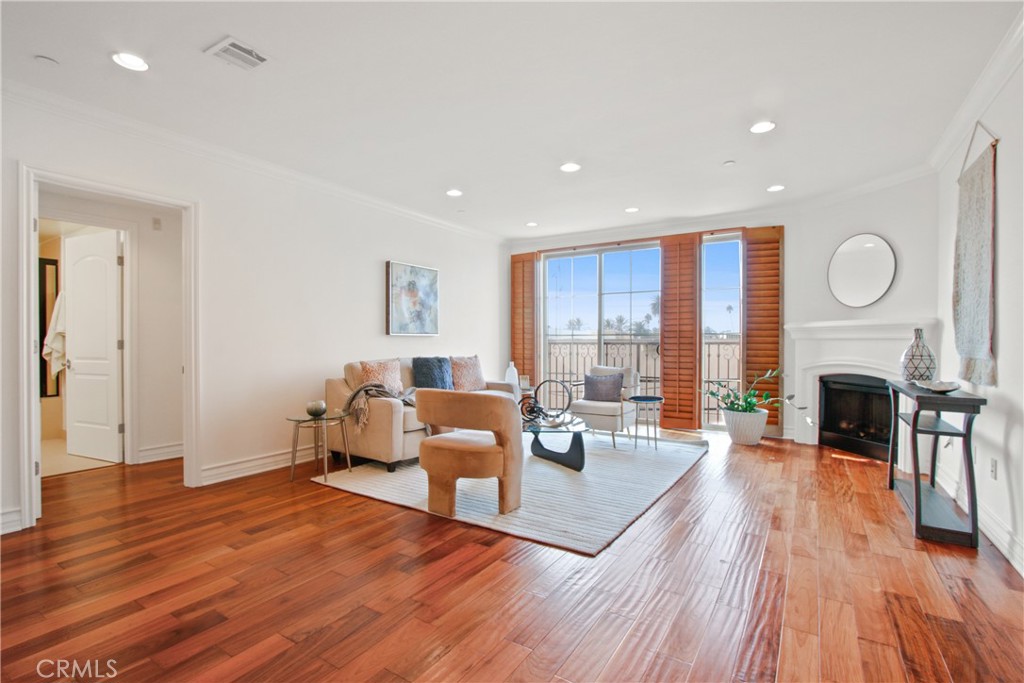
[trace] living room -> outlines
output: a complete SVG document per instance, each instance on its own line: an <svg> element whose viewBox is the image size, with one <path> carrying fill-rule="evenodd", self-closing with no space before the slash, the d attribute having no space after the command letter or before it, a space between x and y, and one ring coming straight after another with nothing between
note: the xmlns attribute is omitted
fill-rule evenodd
<svg viewBox="0 0 1024 683"><path fill-rule="evenodd" d="M981 530L1018 573L1024 569L1024 400L1022 279L1021 3L818 4L598 5L386 5L263 6L203 6L4 3L3 10L3 362L2 505L4 534L30 528L48 513L30 469L34 432L30 374L28 208L33 180L45 191L145 200L181 212L184 292L182 365L186 398L180 444L184 486L200 488L288 467L291 433L285 418L323 394L325 380L356 359L479 354L487 378L501 378L511 356L511 255L742 227L785 226L783 325L885 321L930 325L928 341L939 360L937 378L955 380L960 366L953 334L953 258L961 171L990 141L983 130L969 143L978 120L999 137L994 278L998 384L968 389L989 400L974 429ZM779 30L758 44L768 61L799 72L820 89L805 91L765 70L761 91L742 94L745 104L701 102L673 128L612 101L637 96L641 105L683 111L690 100L674 84L708 87L698 73L724 55L675 61L658 71L675 30L697 42L701 21L738 26L721 40L745 44L761 22ZM866 231L885 236L897 256L892 288L872 306L851 309L833 298L826 283L830 256L846 238ZM385 265L389 260L430 266L441 274L440 334L412 337L385 335ZM228 34L266 51L268 63L249 73L218 63L202 52ZM785 393L798 393L800 360L793 335L786 335L782 359ZM321 83L297 82L298 57L343 68ZM118 49L141 52L153 63L148 73L125 72L108 59ZM661 166L663 178L628 179L663 150L687 164ZM900 31L934 43L923 55L893 47ZM955 489L962 480L957 460L943 457L940 483ZM838 56L817 65L833 78L796 68L817 58L831 41ZM789 156L808 162L785 178L769 177ZM305 53L287 54L296 41L283 26L307 36ZM787 410L784 436L797 437L799 415ZM825 120L814 107L848 109L842 120ZM748 129L765 117L778 129L758 136ZM704 131L721 118L732 131L719 138ZM306 125L304 111L321 123L335 111L337 127ZM494 141L505 136L533 144L510 150ZM568 160L583 165L577 173L558 170ZM903 55L884 69L879 55Z"/></svg>

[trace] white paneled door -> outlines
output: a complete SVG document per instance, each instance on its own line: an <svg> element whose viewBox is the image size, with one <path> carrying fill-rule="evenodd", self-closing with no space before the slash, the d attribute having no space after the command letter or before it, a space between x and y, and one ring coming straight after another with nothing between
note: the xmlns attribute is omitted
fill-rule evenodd
<svg viewBox="0 0 1024 683"><path fill-rule="evenodd" d="M66 237L64 247L64 281L67 352L66 371L66 407L67 451L73 454L115 462L123 461L123 436L120 429L122 410L121 352L118 348L121 330L121 275L118 263L119 233L113 230L104 230L93 234Z"/></svg>

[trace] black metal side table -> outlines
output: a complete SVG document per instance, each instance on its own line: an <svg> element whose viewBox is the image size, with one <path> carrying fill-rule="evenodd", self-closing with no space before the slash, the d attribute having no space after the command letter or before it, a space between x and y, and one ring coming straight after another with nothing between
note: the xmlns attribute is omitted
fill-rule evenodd
<svg viewBox="0 0 1024 683"><path fill-rule="evenodd" d="M976 548L978 544L978 522L975 475L971 444L971 435L974 420L988 400L960 390L945 394L937 393L911 383L891 380L887 382L891 395L893 411L888 464L888 488L896 491L914 525L916 538L956 544ZM968 520L964 521L958 513L955 500L937 488L935 482L939 436L961 438L966 491L968 499ZM894 473L900 421L910 425L910 456L914 479L895 479ZM932 447L929 485L922 486L918 458L918 435L935 435ZM959 428L940 418L943 412L964 413L963 426ZM905 396L916 404L912 412L899 412L899 395Z"/></svg>

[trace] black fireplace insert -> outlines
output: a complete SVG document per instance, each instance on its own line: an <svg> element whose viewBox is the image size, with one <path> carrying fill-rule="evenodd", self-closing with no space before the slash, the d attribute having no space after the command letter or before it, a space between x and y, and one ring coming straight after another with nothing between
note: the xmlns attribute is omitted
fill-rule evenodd
<svg viewBox="0 0 1024 683"><path fill-rule="evenodd" d="M891 397L884 379L860 374L832 374L819 377L819 444L828 446L887 462L892 418Z"/></svg>

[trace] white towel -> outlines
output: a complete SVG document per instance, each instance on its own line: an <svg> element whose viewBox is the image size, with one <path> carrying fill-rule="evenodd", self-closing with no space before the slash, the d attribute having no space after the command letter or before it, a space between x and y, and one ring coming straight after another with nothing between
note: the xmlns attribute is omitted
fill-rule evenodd
<svg viewBox="0 0 1024 683"><path fill-rule="evenodd" d="M55 302L44 341L43 345L42 356L47 361L52 377L57 377L60 371L64 369L65 357L65 345L64 294L60 291Z"/></svg>
<svg viewBox="0 0 1024 683"><path fill-rule="evenodd" d="M976 385L993 386L996 382L996 366L992 351L992 332L994 328L993 246L996 146L990 144L974 163L959 178L960 191L954 267L953 312L956 348L961 360L959 377Z"/></svg>

